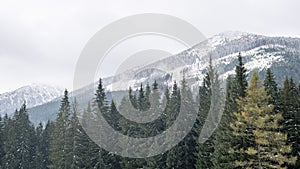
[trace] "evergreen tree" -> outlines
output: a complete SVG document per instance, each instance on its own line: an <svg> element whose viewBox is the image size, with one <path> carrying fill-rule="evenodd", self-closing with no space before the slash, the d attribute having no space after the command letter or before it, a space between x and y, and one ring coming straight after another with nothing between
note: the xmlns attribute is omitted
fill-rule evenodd
<svg viewBox="0 0 300 169"><path fill-rule="evenodd" d="M14 167L12 163L14 160L14 154L13 154L15 149L13 148L15 148L13 143L15 143L15 139L16 135L15 134L15 130L13 127L13 121L6 113L3 120L4 121L3 138L3 145L4 155L2 159L1 158L3 168L12 168ZM17 110L16 109L15 114L17 114Z"/></svg>
<svg viewBox="0 0 300 169"><path fill-rule="evenodd" d="M142 111L145 111L147 107L146 95L145 94L142 83L140 86L140 88L138 94L138 109Z"/></svg>
<svg viewBox="0 0 300 169"><path fill-rule="evenodd" d="M199 134L202 129L203 131L204 124L208 117L208 115L211 103L212 93L213 87L219 87L218 83L219 83L217 72L214 69L212 64L212 60L210 57L210 61L209 66L205 75L202 86L199 87L199 94L198 98L199 102L199 107L197 121L196 125L197 133ZM198 144L197 149L197 156L198 158L196 164L195 164L197 168L211 168L213 167L211 159L212 158L212 154L214 150L213 139L214 141L213 137L209 137L211 138L204 138L207 140L203 140L203 143L200 143L197 139ZM212 129L207 129L210 130L214 130ZM212 120L214 119L210 119L208 120Z"/></svg>
<svg viewBox="0 0 300 169"><path fill-rule="evenodd" d="M94 110L93 111L95 114L97 119L100 119L100 115L104 117L108 117L109 115L109 108L104 87L102 83L102 79L100 78L98 86L96 92L95 97L96 95L95 101L95 105L96 103L97 107L94 106ZM111 161L111 156L109 152L108 152L104 149L100 147L97 148L98 153L96 167L101 168L111 168L110 159ZM100 132L104 130L106 130L102 128L99 128Z"/></svg>
<svg viewBox="0 0 300 169"><path fill-rule="evenodd" d="M7 135L4 147L5 152L4 163L3 167L6 168L34 168L34 162L35 154L36 150L35 149L34 140L35 132L33 124L29 121L28 112L27 114L26 104L24 103L18 112L17 109L14 114L13 119L7 121L8 125L7 131Z"/></svg>
<svg viewBox="0 0 300 169"><path fill-rule="evenodd" d="M129 98L131 102L131 103L135 109L138 109L138 105L137 101L136 94L133 92L131 87L129 87Z"/></svg>
<svg viewBox="0 0 300 169"><path fill-rule="evenodd" d="M158 134L162 131L165 131L166 127L165 126L165 119L166 119L164 111L165 111L165 109L161 109L163 104L160 100L161 96L161 94L158 89L158 85L156 81L157 80L155 80L152 86L152 92L153 93L149 94L148 100L151 102L151 107L153 111L162 113L158 119L153 124L149 124L148 128L150 128L149 132L147 133L154 136ZM166 168L165 164L166 160L166 153L162 154L160 154L146 159L148 168ZM153 138L153 143L159 144L163 144L165 140L164 139L166 138L162 138L158 139ZM146 89L146 93L148 93L147 91L150 91L150 89L147 89L148 87ZM153 147L153 145L151 145L152 149L156 150L154 149L157 147ZM163 98L166 99L166 96Z"/></svg>
<svg viewBox="0 0 300 169"><path fill-rule="evenodd" d="M298 157L298 158L295 165L291 165L287 168L290 168L295 169L300 167L300 159L299 161L300 155L299 156L300 148L299 144L300 136L300 124L298 119L297 121L297 115L298 117L300 112L299 109L300 108L299 101L299 95L298 90L292 78L290 78L286 77L283 88L280 91L280 97L279 110L284 113L283 114L283 119L282 123L283 127L282 131L287 134L287 142L288 144L292 144L292 150L291 154Z"/></svg>
<svg viewBox="0 0 300 169"><path fill-rule="evenodd" d="M183 163L185 168L191 169L196 168L197 157L197 151L198 135L197 131L192 128L191 130L182 141L183 147L182 149L183 153L183 157L182 155L181 160ZM185 119L185 123L194 123L194 120L191 118L196 115L192 114L197 112L196 108L195 110L195 105L190 88L189 88L185 79L184 77L181 83L181 102L186 106L181 108L181 113L184 112L186 116ZM179 124L179 126L185 126L185 124Z"/></svg>
<svg viewBox="0 0 300 169"><path fill-rule="evenodd" d="M212 156L213 168L218 169L230 169L234 167L233 160L234 162L235 158L234 154L230 154L228 151L231 146L231 144L233 140L232 130L230 127L230 123L232 123L234 119L233 111L235 111L232 103L234 103L236 99L234 94L233 93L233 79L230 75L227 79L226 88L226 98L224 110L221 120L215 133L214 148L214 152Z"/></svg>
<svg viewBox="0 0 300 169"><path fill-rule="evenodd" d="M106 112L108 109L106 97L105 90L102 83L102 79L100 77L99 82L95 95L95 104L96 102L99 109L102 113L106 113Z"/></svg>
<svg viewBox="0 0 300 169"><path fill-rule="evenodd" d="M237 137L242 137L254 143L252 144L247 144L247 146L241 148L233 147L232 153L235 151L241 154L245 154L247 158L240 160L236 160L235 165L236 167L249 168L284 168L287 163L295 162L295 158L286 155L291 151L291 147L288 145L286 145L287 136L284 134L278 131L279 127L278 123L282 118L281 114L269 115L273 110L274 106L268 103L268 98L267 93L264 89L257 72L256 71L251 79L249 88L245 90L247 95L245 98L238 101L238 105L240 106L240 111L234 114L237 120L233 123L230 124L233 130L233 135Z"/></svg>
<svg viewBox="0 0 300 169"><path fill-rule="evenodd" d="M80 146L76 147L78 148L77 151L79 151L81 155L84 166L86 166L82 168L97 168L97 167L102 165L103 167L103 161L99 154L100 148L87 134L85 131L80 128L80 132L78 133L78 137L77 137L80 141ZM94 115L95 112L93 111L90 105L90 103L88 103L88 106L86 110L84 111L82 119L82 127L85 128L85 129L91 127L89 126L93 121L95 116Z"/></svg>
<svg viewBox="0 0 300 169"><path fill-rule="evenodd" d="M180 110L181 99L180 94L180 90L177 85L176 81L175 80L173 87L172 94L171 94L169 106L167 108L166 117L167 121L166 122L167 128L171 126L176 119ZM168 151L166 163L166 167L171 169L174 168L184 168L184 161L181 160L181 158L183 158L184 153L183 146L184 146L183 142L180 142L174 147ZM166 138L167 140L171 138ZM176 131L179 132L181 131Z"/></svg>
<svg viewBox="0 0 300 169"><path fill-rule="evenodd" d="M241 53L239 53L238 58L238 65L237 65L235 70L236 76L235 80L236 82L236 86L235 86L237 94L240 97L244 97L246 96L246 92L245 91L247 87L247 81L246 70L243 63Z"/></svg>
<svg viewBox="0 0 300 169"><path fill-rule="evenodd" d="M35 167L37 169L43 169L47 167L45 164L45 160L44 157L42 153L42 148L44 143L43 142L43 132L44 132L42 123L39 123L36 129L36 136L35 141L36 149L34 161Z"/></svg>
<svg viewBox="0 0 300 169"><path fill-rule="evenodd" d="M63 99L62 99L60 107L51 138L50 149L50 153L51 165L49 165L49 168L62 169L68 169L71 167L72 161L72 147L70 144L70 140L69 129L71 124L70 117L70 104L67 90L65 90Z"/></svg>
<svg viewBox="0 0 300 169"><path fill-rule="evenodd" d="M267 70L266 77L264 81L264 86L267 93L270 97L268 102L270 103L268 104L273 104L275 107L278 101L279 94L278 93L277 83L275 82L275 78L270 68L268 69Z"/></svg>
<svg viewBox="0 0 300 169"><path fill-rule="evenodd" d="M40 148L40 151L42 155L43 161L43 168L48 168L50 167L47 167L51 165L50 156L50 144L52 135L54 128L54 122L53 122L49 120L46 125L45 128L42 133Z"/></svg>
<svg viewBox="0 0 300 169"><path fill-rule="evenodd" d="M83 134L85 134L79 122L78 117L78 107L76 99L75 99L73 104L72 107L72 112L69 131L69 136L70 138L69 143L72 147L71 154L72 159L71 160L71 167L69 168L76 169L82 168L84 167L84 163L82 153L83 153L83 149L81 141L82 141L81 138L86 135Z"/></svg>
<svg viewBox="0 0 300 169"><path fill-rule="evenodd" d="M146 86L145 97L145 108L143 109L147 110L151 107L150 100L151 89L149 84L148 82Z"/></svg>

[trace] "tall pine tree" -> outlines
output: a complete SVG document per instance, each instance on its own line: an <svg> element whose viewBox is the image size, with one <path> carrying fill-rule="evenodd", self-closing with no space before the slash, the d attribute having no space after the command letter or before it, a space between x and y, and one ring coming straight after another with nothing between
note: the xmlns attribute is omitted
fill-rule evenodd
<svg viewBox="0 0 300 169"><path fill-rule="evenodd" d="M286 164L290 163L295 161L295 157L291 157L286 155L291 151L291 146L286 144L287 136L279 131L278 130L280 127L279 122L282 118L281 114L269 115L273 110L274 106L268 103L268 97L267 93L264 89L257 72L256 71L251 79L249 88L245 90L247 95L244 99L239 99L238 104L241 111L234 113L237 120L231 124L233 131L233 135L237 137L241 137L254 143L240 148L235 146L231 152L237 152L244 155L248 158L240 159L235 161L235 166L245 168L285 168Z"/></svg>
<svg viewBox="0 0 300 169"><path fill-rule="evenodd" d="M59 111L51 137L50 150L50 154L51 164L49 168L69 169L71 167L72 161L72 147L70 144L70 140L69 129L71 124L70 113L70 104L67 90L65 90L63 99L62 99Z"/></svg>

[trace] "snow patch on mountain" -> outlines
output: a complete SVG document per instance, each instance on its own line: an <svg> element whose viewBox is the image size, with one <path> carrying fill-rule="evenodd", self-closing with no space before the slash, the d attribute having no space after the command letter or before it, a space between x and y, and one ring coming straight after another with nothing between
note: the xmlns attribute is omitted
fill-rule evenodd
<svg viewBox="0 0 300 169"><path fill-rule="evenodd" d="M62 95L63 93L63 89L59 87L55 87L43 84L33 84L25 86L24 86L14 91L1 94L0 95L0 115L9 114L13 114L14 110L19 109L25 101L28 108L40 105L48 102Z"/></svg>

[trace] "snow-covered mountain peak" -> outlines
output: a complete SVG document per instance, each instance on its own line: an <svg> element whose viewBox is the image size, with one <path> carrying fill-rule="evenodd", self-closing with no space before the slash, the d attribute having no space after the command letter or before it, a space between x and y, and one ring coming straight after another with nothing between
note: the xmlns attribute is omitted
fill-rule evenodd
<svg viewBox="0 0 300 169"><path fill-rule="evenodd" d="M48 102L62 95L63 93L63 89L58 87L48 86L50 85L40 84L35 83L33 84L27 85L19 88L13 91L0 94L0 114L2 115L6 113L11 114L15 109L20 107L24 102L25 101L27 105L28 108L40 105Z"/></svg>
<svg viewBox="0 0 300 169"><path fill-rule="evenodd" d="M237 31L227 31L223 32L213 36L210 38L209 39L210 44L215 47L215 46L222 45L223 45L231 41L243 38L248 38L253 36L257 36L257 35L245 32Z"/></svg>

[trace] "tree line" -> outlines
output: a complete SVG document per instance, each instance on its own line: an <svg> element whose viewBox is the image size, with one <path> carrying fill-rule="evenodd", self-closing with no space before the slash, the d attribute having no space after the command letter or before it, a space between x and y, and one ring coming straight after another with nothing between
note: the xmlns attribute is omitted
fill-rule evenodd
<svg viewBox="0 0 300 169"><path fill-rule="evenodd" d="M76 99L71 105L67 89L64 93L57 116L56 121L49 121L44 127L41 123L36 127L30 122L25 104L10 117L6 116L0 119L0 168L10 169L21 168L34 168L41 169L45 168L62 169L89 168L121 169L144 168L191 169L195 168L202 169L210 168L214 169L247 168L282 168L295 169L300 168L300 86L295 83L292 78L287 77L283 83L283 87L279 88L274 75L269 68L266 72L266 78L262 81L256 71L248 83L247 76L241 55L239 55L234 75L228 77L226 83L226 98L224 111L219 124L210 137L203 143L199 141L199 134L206 120L215 120L208 117L214 87L220 88L218 73L213 67L211 63L206 72L205 76L197 94L191 92L185 80L181 81L179 86L175 81L171 89L157 83L141 85L136 92L129 88L128 94L122 100L118 108L114 100L108 102L101 78L95 92L95 99L88 104L82 114L78 109ZM91 119L93 113L101 113L106 120L114 129L123 134L136 137L145 137L154 136L168 129L174 122L179 114L183 94L191 95L197 95L198 113L197 118L190 132L173 148L162 154L146 158L128 158L113 154L98 146L87 134L84 128ZM165 106L161 115L153 123L137 123L124 118L117 110L124 111L129 110L126 106L128 102L136 109L143 111L147 110L151 107L151 103L158 107Z"/></svg>

